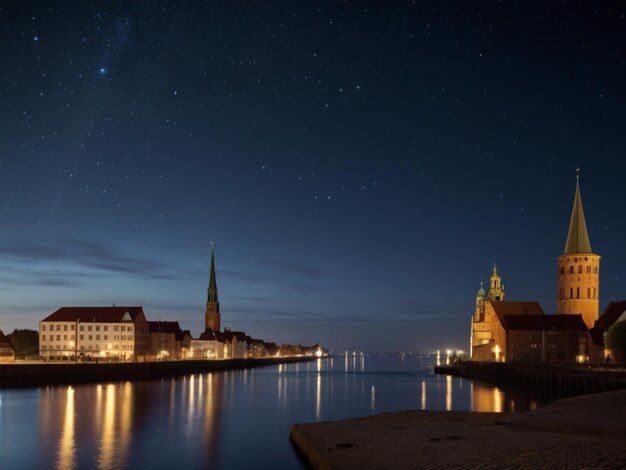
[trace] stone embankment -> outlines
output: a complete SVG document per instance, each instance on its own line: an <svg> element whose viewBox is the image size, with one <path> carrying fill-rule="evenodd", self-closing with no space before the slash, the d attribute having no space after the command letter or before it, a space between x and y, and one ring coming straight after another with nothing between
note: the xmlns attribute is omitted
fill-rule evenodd
<svg viewBox="0 0 626 470"><path fill-rule="evenodd" d="M130 363L31 363L23 364L17 363L0 365L0 387L39 386L53 384L143 379L148 379L184 375L194 373L200 373L224 371L299 362L311 361L315 359L311 357L283 357L277 358L242 359L222 360L194 360Z"/></svg>
<svg viewBox="0 0 626 470"><path fill-rule="evenodd" d="M626 388L626 368L613 365L558 364L540 363L503 363L468 361L462 361L452 366L440 366L435 368L435 373L457 375L464 378L480 380L490 382L503 387L525 387L540 388L546 392L568 396L614 390Z"/></svg>
<svg viewBox="0 0 626 470"><path fill-rule="evenodd" d="M312 469L351 469L356 468L379 469L451 468L626 468L626 393L626 389L559 400L545 407L526 413L489 413L414 411L388 413L343 421L292 425L290 436L293 444Z"/></svg>

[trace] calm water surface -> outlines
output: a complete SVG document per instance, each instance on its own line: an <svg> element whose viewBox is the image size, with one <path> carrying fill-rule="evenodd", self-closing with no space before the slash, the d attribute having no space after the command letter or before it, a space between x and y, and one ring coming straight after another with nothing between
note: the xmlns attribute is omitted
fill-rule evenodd
<svg viewBox="0 0 626 470"><path fill-rule="evenodd" d="M413 409L472 411L524 411L545 404L549 399L527 394L512 394L482 383L432 374L433 357L405 357L405 359L357 357L324 359L313 362L218 373L197 374L173 379L17 389L0 389L0 469L143 468L303 468L288 440L289 429L292 423L343 419L375 413Z"/></svg>

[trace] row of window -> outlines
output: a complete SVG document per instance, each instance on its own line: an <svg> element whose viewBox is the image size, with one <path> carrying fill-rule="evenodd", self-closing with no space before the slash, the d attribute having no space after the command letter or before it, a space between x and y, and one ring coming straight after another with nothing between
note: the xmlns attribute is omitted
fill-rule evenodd
<svg viewBox="0 0 626 470"><path fill-rule="evenodd" d="M50 331L61 331L61 329L64 331L75 331L75 324L69 324L71 325L66 324L62 325L59 324L55 325L48 325ZM82 331L93 331L91 330L100 331L102 328L102 331L108 331L108 326L106 325L101 326L99 325L91 326L93 325L80 325L79 330ZM126 331L133 332L133 326L119 325L113 326L113 331L120 331L124 332ZM47 325L42 323L41 327L41 331L46 331Z"/></svg>
<svg viewBox="0 0 626 470"><path fill-rule="evenodd" d="M567 299L572 299L576 298L577 299L581 298L581 291L580 287L576 287L575 291L573 287L569 287L569 296ZM582 298L593 299L597 299L597 289L594 287L586 287L586 292L587 296ZM564 288L559 288L559 300L565 300L566 298L565 295L566 293ZM574 298L574 293L576 294Z"/></svg>
<svg viewBox="0 0 626 470"><path fill-rule="evenodd" d="M598 274L599 270L598 266L593 266L593 269L591 265L586 265L585 270L587 274L591 274L593 270L593 272L593 274ZM574 269L574 265L569 265L568 268L568 274L573 274L575 273ZM583 273L583 265L578 265L577 271L578 275ZM560 269L560 274L563 275L565 274L565 268L563 265Z"/></svg>
<svg viewBox="0 0 626 470"><path fill-rule="evenodd" d="M133 341L133 335L112 335L113 341ZM50 341L55 341L55 335L51 334L47 336ZM85 339L85 335L81 334L79 337L79 341L83 341ZM102 340L107 341L109 337L108 335L102 335ZM101 335L95 335L95 340L98 341L101 339ZM61 341L61 335L56 335L56 341ZM63 335L63 341L68 341L68 335ZM69 339L73 341L75 339L75 335L69 335ZM87 335L89 341L92 341L94 335ZM42 333L42 341L46 341L46 335Z"/></svg>
<svg viewBox="0 0 626 470"><path fill-rule="evenodd" d="M57 344L55 345L42 345L41 350L72 350L76 347L66 344ZM113 345L107 345L102 349L109 350L133 350L133 344L115 344ZM79 350L100 350L100 344L91 345L93 344L89 344L87 345L80 345Z"/></svg>
<svg viewBox="0 0 626 470"><path fill-rule="evenodd" d="M547 348L550 349L558 349L563 346L562 345L551 343L549 344L547 344ZM539 349L541 348L541 344L539 343L531 343L530 346L531 349Z"/></svg>

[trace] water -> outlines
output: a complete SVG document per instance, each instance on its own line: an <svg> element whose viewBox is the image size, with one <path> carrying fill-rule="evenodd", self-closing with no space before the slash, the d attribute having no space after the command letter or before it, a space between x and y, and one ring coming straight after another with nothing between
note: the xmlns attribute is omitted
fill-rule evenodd
<svg viewBox="0 0 626 470"><path fill-rule="evenodd" d="M486 384L432 374L433 357L405 357L405 359L357 357L324 359L312 362L216 373L198 374L173 379L0 390L0 468L8 469L59 468L174 468L304 468L288 441L289 428L293 423L343 419L382 412L420 409L468 411L524 411L545 404L549 399L538 395L510 393Z"/></svg>

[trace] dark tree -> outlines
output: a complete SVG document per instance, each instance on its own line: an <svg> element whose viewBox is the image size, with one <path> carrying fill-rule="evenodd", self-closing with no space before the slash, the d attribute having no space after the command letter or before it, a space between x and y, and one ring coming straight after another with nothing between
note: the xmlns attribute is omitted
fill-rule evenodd
<svg viewBox="0 0 626 470"><path fill-rule="evenodd" d="M626 362L626 321L621 321L612 325L607 331L604 336L605 342L605 347L612 350L616 357L614 358L619 362Z"/></svg>
<svg viewBox="0 0 626 470"><path fill-rule="evenodd" d="M16 357L26 357L30 355L38 353L39 345L39 337L37 331L25 329L21 330L16 328L13 332L7 335L14 349Z"/></svg>

